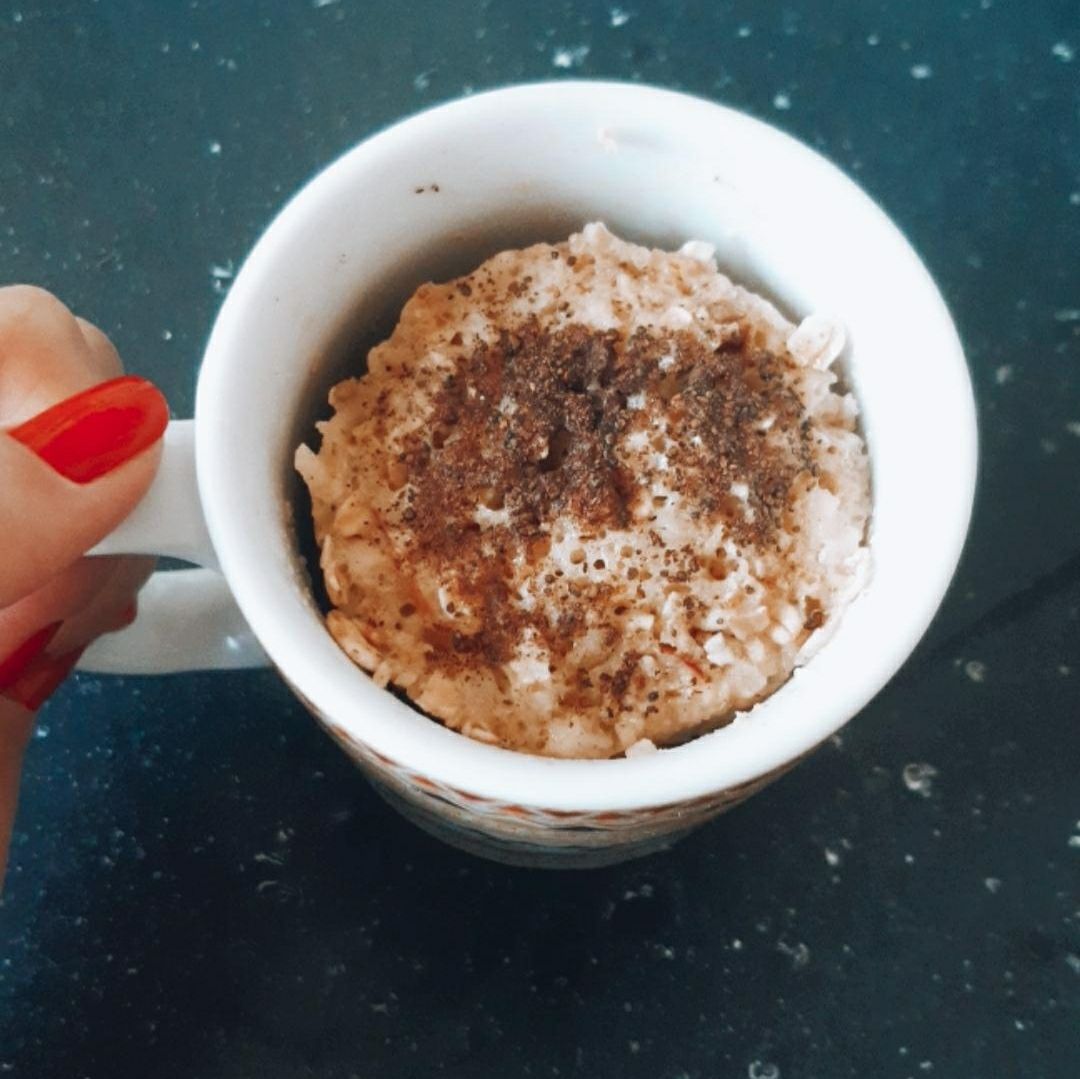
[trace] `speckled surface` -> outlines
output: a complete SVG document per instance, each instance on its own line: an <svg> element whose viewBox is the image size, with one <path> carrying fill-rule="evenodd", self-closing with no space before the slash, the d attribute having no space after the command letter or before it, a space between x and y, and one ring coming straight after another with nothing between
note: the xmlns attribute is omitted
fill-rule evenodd
<svg viewBox="0 0 1080 1079"><path fill-rule="evenodd" d="M270 673L137 679L78 678L47 707L31 752L0 924L0 1077L131 1077L610 1076L676 1079L833 1077L1067 1077L1080 1059L1080 791L1080 266L1080 25L1073 0L847 4L454 2L21 2L0 4L0 278L44 283L113 334L132 369L157 379L179 415L189 415L200 350L233 270L281 202L321 164L378 127L427 104L512 80L567 75L633 78L697 92L766 118L821 149L857 178L913 238L952 306L969 354L981 409L984 466L972 540L949 601L917 656L842 736L777 785L660 858L580 875L501 869L442 847L391 814Z"/></svg>

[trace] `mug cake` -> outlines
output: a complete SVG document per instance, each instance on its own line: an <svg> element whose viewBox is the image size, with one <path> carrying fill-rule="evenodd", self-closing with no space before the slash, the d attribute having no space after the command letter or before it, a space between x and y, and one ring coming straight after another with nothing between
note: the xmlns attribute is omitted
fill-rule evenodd
<svg viewBox="0 0 1080 1079"><path fill-rule="evenodd" d="M431 718L476 740L542 756L598 758L653 752L719 727L773 692L822 645L868 577L869 468L855 401L834 370L845 340L841 325L815 314L794 326L773 305L719 273L711 247L696 241L670 253L631 244L593 223L564 242L499 253L454 282L422 285L405 305L393 335L370 351L366 374L334 386L318 452L299 446L295 465L308 485L333 638L379 685L396 687Z"/></svg>

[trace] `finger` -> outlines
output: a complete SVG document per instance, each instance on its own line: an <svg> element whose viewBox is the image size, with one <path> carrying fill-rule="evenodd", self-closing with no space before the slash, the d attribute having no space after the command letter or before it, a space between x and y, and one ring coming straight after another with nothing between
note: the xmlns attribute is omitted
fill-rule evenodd
<svg viewBox="0 0 1080 1079"><path fill-rule="evenodd" d="M74 562L115 528L150 487L160 456L159 441L105 475L85 485L73 483L15 439L0 432L0 535L19 537L16 546L0 564L0 608L12 604L15 600L42 587L53 575ZM167 417L159 416L154 430L161 431Z"/></svg>
<svg viewBox="0 0 1080 1079"><path fill-rule="evenodd" d="M55 656L86 644L97 632L105 631L110 612L117 616L152 570L155 560L146 558L93 557L80 559L36 590L0 611L0 658L12 656L22 645L47 627L56 627L43 649Z"/></svg>
<svg viewBox="0 0 1080 1079"><path fill-rule="evenodd" d="M150 486L161 450L154 443L168 421L167 405L153 386L141 380L99 381L119 370L119 358L105 336L89 323L75 318L61 302L40 289L18 286L0 289L0 535L18 538L11 556L0 563L0 608L43 585L50 576L70 564L117 526Z"/></svg>
<svg viewBox="0 0 1080 1079"><path fill-rule="evenodd" d="M100 380L94 369L89 346L78 323L66 306L48 292L31 286L0 287L0 424L15 424L34 415L63 398L87 388Z"/></svg>
<svg viewBox="0 0 1080 1079"><path fill-rule="evenodd" d="M117 377L123 373L123 366L119 354L109 338L93 324L82 318L75 318L86 345L90 368L95 377L95 381L103 381Z"/></svg>
<svg viewBox="0 0 1080 1079"><path fill-rule="evenodd" d="M86 604L64 621L55 638L49 643L48 650L56 654L64 654L85 647L99 636L125 627L134 621L137 611L137 593L153 572L156 564L155 558L125 558L117 560L116 570Z"/></svg>
<svg viewBox="0 0 1080 1079"><path fill-rule="evenodd" d="M58 656L46 653L36 656L14 682L4 688L3 697L6 703L14 703L32 712L36 712L59 687L75 667L84 650L80 648Z"/></svg>
<svg viewBox="0 0 1080 1079"><path fill-rule="evenodd" d="M90 642L103 634L125 628L133 623L137 616L135 584L147 575L147 568L131 566L129 572L116 575L115 587L107 587L94 597L89 607L65 622L49 625L24 642L8 660L0 663L0 706L6 709L12 702L31 712L36 712L69 675Z"/></svg>
<svg viewBox="0 0 1080 1079"><path fill-rule="evenodd" d="M136 620L136 592L153 571L156 559L143 557L84 558L35 593L0 612L0 702L15 702L35 712L70 673L88 644L102 634L124 628Z"/></svg>

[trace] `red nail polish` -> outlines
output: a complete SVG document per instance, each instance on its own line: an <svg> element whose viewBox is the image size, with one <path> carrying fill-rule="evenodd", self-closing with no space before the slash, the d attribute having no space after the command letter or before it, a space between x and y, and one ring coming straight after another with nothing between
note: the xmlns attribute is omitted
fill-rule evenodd
<svg viewBox="0 0 1080 1079"><path fill-rule="evenodd" d="M4 693L24 673L34 660L40 656L60 627L61 623L56 622L40 630L22 643L8 656L0 661L0 694Z"/></svg>
<svg viewBox="0 0 1080 1079"><path fill-rule="evenodd" d="M122 629L133 624L137 617L138 612L137 603L133 601L122 611L118 617L117 629Z"/></svg>
<svg viewBox="0 0 1080 1079"><path fill-rule="evenodd" d="M61 656L39 655L2 695L31 711L37 711L69 675L85 649L81 648Z"/></svg>
<svg viewBox="0 0 1080 1079"><path fill-rule="evenodd" d="M124 376L100 384L64 400L9 431L9 435L29 448L66 478L80 484L87 483L118 467L149 447L162 435L168 422L168 405L160 391L150 381L134 376Z"/></svg>

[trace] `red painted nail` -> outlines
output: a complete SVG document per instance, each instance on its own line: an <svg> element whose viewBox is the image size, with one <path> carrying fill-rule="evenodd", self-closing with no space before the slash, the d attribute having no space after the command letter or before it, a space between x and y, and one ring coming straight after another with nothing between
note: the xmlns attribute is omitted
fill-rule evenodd
<svg viewBox="0 0 1080 1079"><path fill-rule="evenodd" d="M85 649L81 648L61 656L39 655L13 684L7 688L3 695L31 711L37 711L68 676Z"/></svg>
<svg viewBox="0 0 1080 1079"><path fill-rule="evenodd" d="M56 622L40 630L22 643L8 656L0 661L0 694L2 694L19 679L35 659L39 657L60 627L61 623Z"/></svg>
<svg viewBox="0 0 1080 1079"><path fill-rule="evenodd" d="M66 478L80 484L87 483L118 467L149 447L162 435L168 422L168 405L160 391L150 381L134 376L125 376L102 383L62 401L8 432L10 436L28 447Z"/></svg>
<svg viewBox="0 0 1080 1079"><path fill-rule="evenodd" d="M117 629L122 629L133 624L137 617L138 611L137 602L133 601L118 615Z"/></svg>

